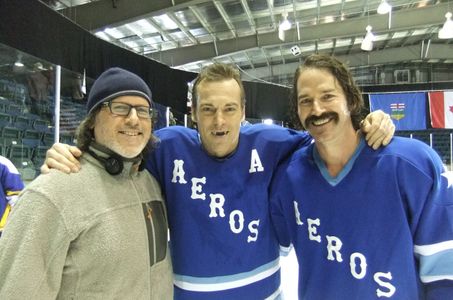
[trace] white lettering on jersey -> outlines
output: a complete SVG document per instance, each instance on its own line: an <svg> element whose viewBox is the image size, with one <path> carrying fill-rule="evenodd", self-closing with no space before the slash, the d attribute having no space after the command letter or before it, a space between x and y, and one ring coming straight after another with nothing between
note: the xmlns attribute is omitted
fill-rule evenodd
<svg viewBox="0 0 453 300"><path fill-rule="evenodd" d="M264 171L264 167L262 165L260 158L256 149L252 149L251 156L251 162L250 166L249 173L262 172Z"/></svg>
<svg viewBox="0 0 453 300"><path fill-rule="evenodd" d="M190 177L191 185L191 199L196 200L206 200L208 194L210 199L209 204L209 218L225 218L225 211L224 206L227 200L223 194L219 193L209 193L207 189L205 194L204 190L209 188L206 177ZM226 212L229 216L229 225L232 233L237 234L243 232L247 222L248 233L244 232L244 238L247 233L247 243L255 242L258 241L260 220L259 219L249 222L245 220L244 213L240 210L234 210L229 214L229 208ZM188 182L185 179L184 160L175 159L171 183L176 183L185 184ZM253 148L251 156L251 163L249 171L252 173L257 172L262 172L264 169L257 151ZM225 219L217 219L223 223Z"/></svg>
<svg viewBox="0 0 453 300"><path fill-rule="evenodd" d="M243 213L239 210L235 210L230 213L229 221L230 227L230 228L232 232L237 234L241 232L243 230L244 224L244 217ZM238 223L239 227L234 226L236 225L235 216L238 216Z"/></svg>
<svg viewBox="0 0 453 300"><path fill-rule="evenodd" d="M356 252L351 254L350 259L350 267L351 273L355 279L362 279L366 276L367 266L366 259L364 255L358 252ZM359 267L360 265L360 271L358 274L356 270L357 263L356 265L356 260L357 258L360 262Z"/></svg>
<svg viewBox="0 0 453 300"><path fill-rule="evenodd" d="M206 184L206 177L198 178L195 177L191 179L192 183L191 192L192 190L191 198L194 199L200 199L205 200L206 198L206 197L205 193L201 193L202 191L202 185L200 184Z"/></svg>
<svg viewBox="0 0 453 300"><path fill-rule="evenodd" d="M298 208L298 203L295 201L293 201L295 213L296 220L296 224L299 225L299 226L305 224L301 221L300 217L301 215Z"/></svg>
<svg viewBox="0 0 453 300"><path fill-rule="evenodd" d="M327 242L327 246L328 254L327 259L332 261L335 260L333 253L334 251L336 254L336 259L338 262L342 262L343 261L342 258L340 251L342 244L341 240L337 237L336 236L332 236L326 235Z"/></svg>
<svg viewBox="0 0 453 300"><path fill-rule="evenodd" d="M384 273L382 272L376 272L373 277L374 281L380 286L385 288L389 290L387 291L382 291L380 288L376 289L376 293L377 297L385 297L389 298L395 293L396 289L392 284L386 281L382 281L382 277L383 278L391 280L392 278L391 272Z"/></svg>
<svg viewBox="0 0 453 300"><path fill-rule="evenodd" d="M392 275L391 272L383 273L385 272L377 272L373 275L373 279L379 286L376 290L377 297L385 297L390 298L396 293L396 287L391 283L392 279ZM354 252L349 257L350 272L355 279L361 280L367 276L367 258L362 253ZM343 261L341 252L340 251L344 243L336 236L325 235L327 243L327 250L328 252L327 259L331 261L336 261L340 263ZM314 219L306 218L309 239L321 243L321 236L317 233L321 223L319 218ZM294 200L294 208L296 216L296 223L299 225L298 219L300 218L298 207L298 203Z"/></svg>
<svg viewBox="0 0 453 300"><path fill-rule="evenodd" d="M247 241L248 243L257 241L258 235L258 228L260 220L254 220L249 223L248 228L251 233L252 234L247 237Z"/></svg>
<svg viewBox="0 0 453 300"><path fill-rule="evenodd" d="M184 178L185 172L183 168L184 161L182 160L174 160L173 178L172 178L171 182L174 183L186 184L187 182ZM177 181L177 179L179 176L179 181Z"/></svg>
<svg viewBox="0 0 453 300"><path fill-rule="evenodd" d="M317 236L317 227L315 227L315 225L320 226L320 218L314 219L307 218L308 230L309 235L309 239L312 240L316 241L319 243L321 243L321 238L318 234Z"/></svg>
<svg viewBox="0 0 453 300"><path fill-rule="evenodd" d="M216 208L219 212L220 217L225 217L223 206L225 202L225 199L223 195L221 194L209 194L211 200L210 203L210 212L209 216L210 218L217 217L218 215L216 211Z"/></svg>

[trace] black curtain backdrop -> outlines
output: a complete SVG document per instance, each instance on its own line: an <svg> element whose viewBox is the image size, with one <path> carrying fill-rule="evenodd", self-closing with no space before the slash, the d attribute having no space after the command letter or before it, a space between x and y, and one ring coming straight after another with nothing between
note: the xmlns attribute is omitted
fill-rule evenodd
<svg viewBox="0 0 453 300"><path fill-rule="evenodd" d="M139 75L148 83L153 93L153 100L163 105L172 107L173 110L182 113L187 113L186 101L187 97L187 82L195 78L196 74L173 69L167 66L130 51L114 45L98 38L37 0L0 0L0 42L16 49L72 71L80 73L85 69L88 77L97 78L105 69L115 66L122 67ZM245 82L247 101L246 117L259 119L267 117L279 120L286 120L288 101L288 89L263 83Z"/></svg>
<svg viewBox="0 0 453 300"><path fill-rule="evenodd" d="M290 89L280 86L269 84L260 84L249 82L244 82L244 87L246 94L246 117L258 119L273 118L271 119L282 121L288 121L288 111L289 95Z"/></svg>
<svg viewBox="0 0 453 300"><path fill-rule="evenodd" d="M88 77L96 78L105 70L110 67L117 66L131 71L142 77L152 89L154 101L170 106L179 111L185 112L186 108L187 86L186 82L192 80L197 74L175 70L157 62L102 40L98 38L37 0L0 0L0 42L4 44L52 63L60 65L64 68L80 73L85 69Z"/></svg>

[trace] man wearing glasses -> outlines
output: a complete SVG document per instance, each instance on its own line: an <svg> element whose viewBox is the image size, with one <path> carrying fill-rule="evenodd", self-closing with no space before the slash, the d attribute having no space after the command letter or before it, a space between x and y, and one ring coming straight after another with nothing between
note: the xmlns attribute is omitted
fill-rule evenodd
<svg viewBox="0 0 453 300"><path fill-rule="evenodd" d="M4 231L0 245L0 299L172 299L173 292L171 263L167 249L167 218L161 191L157 182L142 166L143 157L156 141L152 134L151 92L145 82L134 74L119 68L113 68L104 72L95 82L90 92L87 104L87 116L78 127L77 138L78 147L85 152L81 159L82 170L78 173L66 174L54 170L45 176L40 176L25 189Z"/></svg>

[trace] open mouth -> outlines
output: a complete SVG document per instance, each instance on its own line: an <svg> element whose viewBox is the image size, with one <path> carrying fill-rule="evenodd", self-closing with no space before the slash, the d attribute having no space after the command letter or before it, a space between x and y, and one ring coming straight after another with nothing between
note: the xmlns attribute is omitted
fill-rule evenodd
<svg viewBox="0 0 453 300"><path fill-rule="evenodd" d="M217 136L224 136L228 134L230 132L228 131L218 131L214 132L211 132L212 135Z"/></svg>

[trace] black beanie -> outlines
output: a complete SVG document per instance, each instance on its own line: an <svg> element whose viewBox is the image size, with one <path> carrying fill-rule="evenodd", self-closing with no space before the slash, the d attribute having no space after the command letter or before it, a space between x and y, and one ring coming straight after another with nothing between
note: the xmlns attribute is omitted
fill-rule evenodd
<svg viewBox="0 0 453 300"><path fill-rule="evenodd" d="M126 70L116 67L107 70L100 75L96 80L90 90L86 107L88 115L91 112L102 103L121 96L129 95L140 96L147 100L151 107L151 91L145 82L137 75Z"/></svg>

